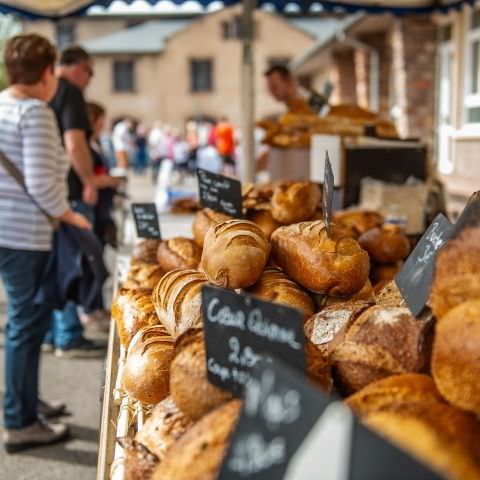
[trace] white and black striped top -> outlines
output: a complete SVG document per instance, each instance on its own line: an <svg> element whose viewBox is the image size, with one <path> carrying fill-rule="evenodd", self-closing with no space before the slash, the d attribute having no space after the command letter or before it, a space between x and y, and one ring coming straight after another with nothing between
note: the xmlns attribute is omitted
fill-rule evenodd
<svg viewBox="0 0 480 480"><path fill-rule="evenodd" d="M62 145L54 114L45 102L35 99L19 99L14 97L6 90L0 93L0 149L23 173L28 191L43 209L54 217L58 217L68 209L66 179L69 163ZM52 228L46 218L32 202L13 178L12 179L0 164L0 247L23 250L50 251L52 238Z"/></svg>

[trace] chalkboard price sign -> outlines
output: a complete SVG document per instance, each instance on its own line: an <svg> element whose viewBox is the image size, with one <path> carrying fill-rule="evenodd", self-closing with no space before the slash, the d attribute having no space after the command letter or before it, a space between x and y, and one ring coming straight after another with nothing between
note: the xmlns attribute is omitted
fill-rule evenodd
<svg viewBox="0 0 480 480"><path fill-rule="evenodd" d="M334 178L331 165L327 151L326 153L325 166L323 188L323 215L326 228L328 236L330 234L330 229L332 214L333 197L334 189Z"/></svg>
<svg viewBox="0 0 480 480"><path fill-rule="evenodd" d="M245 385L250 377L250 372L258 363L263 353L275 355L284 360L304 374L305 370L305 337L303 329L304 316L299 310L274 303L266 302L256 298L221 288L204 285L202 292L202 303L206 349L207 372L209 381L236 394L241 394Z"/></svg>
<svg viewBox="0 0 480 480"><path fill-rule="evenodd" d="M238 180L213 173L199 168L197 172L200 202L203 208L209 208L226 214L236 218L243 218L241 184Z"/></svg>
<svg viewBox="0 0 480 480"><path fill-rule="evenodd" d="M159 221L155 203L133 203L131 207L136 227L138 238L161 239Z"/></svg>
<svg viewBox="0 0 480 480"><path fill-rule="evenodd" d="M397 275L395 281L403 296L407 305L414 316L418 316L422 311L428 300L434 276L435 263L436 255L441 248L448 240L452 233L452 226L448 219L442 214L438 214L432 223L421 238Z"/></svg>
<svg viewBox="0 0 480 480"><path fill-rule="evenodd" d="M230 444L220 475L218 480L257 479L268 480L281 479L291 458L329 402L329 398L318 391L296 372L275 357L267 361L263 356L252 373L245 390L245 398L243 410Z"/></svg>

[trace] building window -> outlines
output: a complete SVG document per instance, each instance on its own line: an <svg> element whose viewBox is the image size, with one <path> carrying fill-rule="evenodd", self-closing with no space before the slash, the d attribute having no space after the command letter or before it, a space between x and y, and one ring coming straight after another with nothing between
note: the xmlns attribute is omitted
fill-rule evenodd
<svg viewBox="0 0 480 480"><path fill-rule="evenodd" d="M67 47L75 43L75 25L72 23L65 23L61 22L56 24L56 42L60 51Z"/></svg>
<svg viewBox="0 0 480 480"><path fill-rule="evenodd" d="M477 10L472 13L468 37L467 61L466 90L465 104L466 112L466 122L480 124L480 10Z"/></svg>
<svg viewBox="0 0 480 480"><path fill-rule="evenodd" d="M211 92L213 89L213 61L210 59L196 59L190 61L191 92Z"/></svg>
<svg viewBox="0 0 480 480"><path fill-rule="evenodd" d="M134 65L134 61L125 61L115 60L113 63L113 90L116 92L126 93L135 91Z"/></svg>
<svg viewBox="0 0 480 480"><path fill-rule="evenodd" d="M221 23L222 37L224 40L233 39L241 39L243 35L242 18L241 16L235 16L234 18L228 21L224 21Z"/></svg>
<svg viewBox="0 0 480 480"><path fill-rule="evenodd" d="M291 61L292 60L288 57L270 57L267 62L267 69L277 66L288 67Z"/></svg>

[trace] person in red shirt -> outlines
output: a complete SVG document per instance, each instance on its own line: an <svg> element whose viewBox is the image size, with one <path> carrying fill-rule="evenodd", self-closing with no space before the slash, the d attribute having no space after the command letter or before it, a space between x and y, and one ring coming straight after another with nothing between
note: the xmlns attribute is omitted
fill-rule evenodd
<svg viewBox="0 0 480 480"><path fill-rule="evenodd" d="M218 152L222 159L224 173L228 173L235 174L235 162L234 158L235 150L234 127L228 122L227 118L222 118L217 125L215 129L216 147Z"/></svg>

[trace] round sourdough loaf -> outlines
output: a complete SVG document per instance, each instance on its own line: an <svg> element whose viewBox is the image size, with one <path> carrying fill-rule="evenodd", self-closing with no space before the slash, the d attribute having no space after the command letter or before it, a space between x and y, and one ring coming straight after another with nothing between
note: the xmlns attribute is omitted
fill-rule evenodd
<svg viewBox="0 0 480 480"><path fill-rule="evenodd" d="M253 210L248 213L247 218L258 225L264 233L267 238L270 239L272 233L278 228L282 225L273 218L272 214L271 209L264 209L260 210Z"/></svg>
<svg viewBox="0 0 480 480"><path fill-rule="evenodd" d="M437 322L432 357L432 373L436 384L441 394L451 403L460 408L474 413L480 417L480 299L465 302L452 309Z"/></svg>
<svg viewBox="0 0 480 480"><path fill-rule="evenodd" d="M410 252L410 243L403 229L397 225L385 224L380 227L374 228L362 234L358 239L360 246L368 252L372 261L382 264L392 264L404 260Z"/></svg>
<svg viewBox="0 0 480 480"><path fill-rule="evenodd" d="M407 308L386 308L379 306L373 306L363 311L357 319L338 334L331 345L335 380L340 391L346 394L350 394L377 380L391 375L409 372L422 372L428 369L430 357L433 331L433 319L430 315L420 319L415 319Z"/></svg>
<svg viewBox="0 0 480 480"><path fill-rule="evenodd" d="M157 252L157 261L161 268L166 272L176 269L182 268L184 269L193 268L197 268L201 257L201 248L191 239L183 237L174 237L170 239L162 241L159 246Z"/></svg>
<svg viewBox="0 0 480 480"><path fill-rule="evenodd" d="M150 415L139 432L135 435L135 440L148 448L149 451L156 455L159 461L163 460L169 448L192 426L192 422L180 411L173 401L171 397L167 397L155 406Z"/></svg>
<svg viewBox="0 0 480 480"><path fill-rule="evenodd" d="M163 270L158 264L144 263L133 263L131 266L124 283L123 287L127 289L153 289L165 272Z"/></svg>
<svg viewBox="0 0 480 480"><path fill-rule="evenodd" d="M181 437L179 441L172 446L164 459L157 468L153 476L153 480L216 480L229 443L229 440L234 429L240 412L241 404L240 400L234 400L207 414L201 419Z"/></svg>
<svg viewBox="0 0 480 480"><path fill-rule="evenodd" d="M188 329L194 327L202 326L201 295L201 287L207 283L205 275L201 272L189 269L179 269L168 272L158 283L152 293L152 300L160 322L163 324L169 334L175 339Z"/></svg>
<svg viewBox="0 0 480 480"><path fill-rule="evenodd" d="M173 400L180 410L189 418L195 421L210 411L231 398L231 394L211 384L207 378L205 344L204 345L203 331L199 329L191 329L184 333L176 342L174 356L171 366L170 381L170 389Z"/></svg>
<svg viewBox="0 0 480 480"><path fill-rule="evenodd" d="M312 182L287 182L277 186L274 190L271 202L272 208L272 216L278 222L285 225L310 220L321 200L321 192L318 186Z"/></svg>
<svg viewBox="0 0 480 480"><path fill-rule="evenodd" d="M139 330L145 327L159 324L159 320L152 302L151 295L152 291L148 289L130 290L122 288L118 292L112 303L112 315L116 323L121 345L127 349L132 339Z"/></svg>
<svg viewBox="0 0 480 480"><path fill-rule="evenodd" d="M333 218L335 223L338 227L347 231L355 238L357 238L368 230L381 226L384 220L381 214L375 211L359 210L346 210L344 211L338 211L334 213Z"/></svg>
<svg viewBox="0 0 480 480"><path fill-rule="evenodd" d="M296 308L302 311L306 319L314 313L315 308L313 299L305 290L292 280L287 277L280 269L272 267L267 267L258 281L251 287L246 290L250 293L268 301L275 302Z"/></svg>
<svg viewBox="0 0 480 480"><path fill-rule="evenodd" d="M174 343L172 337L167 333L162 325L155 325L141 330L136 334L129 346L123 372L122 382L125 390L134 398L144 403L155 405L169 395L169 377L170 365L173 355Z"/></svg>
<svg viewBox="0 0 480 480"><path fill-rule="evenodd" d="M210 227L217 224L233 218L221 212L218 212L209 208L204 208L196 213L193 223L192 228L193 236L196 243L199 247L203 248L204 240L207 232Z"/></svg>
<svg viewBox="0 0 480 480"><path fill-rule="evenodd" d="M281 227L272 234L272 250L274 261L294 280L307 289L313 292L338 297L353 295L363 288L368 278L370 264L368 255L355 240L334 225L331 226L330 236L328 236L324 223L320 221L304 222L288 226Z"/></svg>
<svg viewBox="0 0 480 480"><path fill-rule="evenodd" d="M132 251L132 258L131 256L132 263L144 263L157 264L157 251L160 244L162 240L152 239L145 239L134 245Z"/></svg>
<svg viewBox="0 0 480 480"><path fill-rule="evenodd" d="M457 305L471 299L480 299L480 227L471 227L466 229L456 238L448 242L437 254L435 275L429 303L436 317L440 318Z"/></svg>
<svg viewBox="0 0 480 480"><path fill-rule="evenodd" d="M202 255L201 266L208 280L215 285L231 289L246 288L254 284L260 277L267 263L270 252L270 245L265 235L258 225L252 222L244 220L230 220L213 226L209 229L205 238L204 247Z"/></svg>

